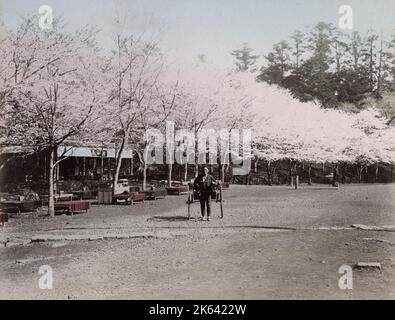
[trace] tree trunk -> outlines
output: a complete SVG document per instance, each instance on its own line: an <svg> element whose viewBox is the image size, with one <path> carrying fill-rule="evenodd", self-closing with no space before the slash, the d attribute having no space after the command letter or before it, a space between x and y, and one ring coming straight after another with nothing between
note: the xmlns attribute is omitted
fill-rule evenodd
<svg viewBox="0 0 395 320"><path fill-rule="evenodd" d="M198 143L195 143L195 167L194 171L195 175L195 178L197 178L199 174L199 154ZM199 130L195 127L195 141L198 141L199 139L198 134ZM207 153L205 153L205 158L207 162Z"/></svg>
<svg viewBox="0 0 395 320"><path fill-rule="evenodd" d="M342 184L345 184L346 182L346 164L344 163L342 167Z"/></svg>
<svg viewBox="0 0 395 320"><path fill-rule="evenodd" d="M298 189L299 181L299 177L296 173L295 177L295 181L294 186L296 190Z"/></svg>
<svg viewBox="0 0 395 320"><path fill-rule="evenodd" d="M333 178L332 185L333 187L337 187L338 173L338 166L339 165L335 164L333 166Z"/></svg>
<svg viewBox="0 0 395 320"><path fill-rule="evenodd" d="M58 191L59 169L59 163L58 165L54 165L53 172L54 172L53 185L54 194L60 193ZM57 150L58 150L56 146L54 149L53 163L55 163L58 161Z"/></svg>
<svg viewBox="0 0 395 320"><path fill-rule="evenodd" d="M377 85L376 96L379 98L381 95L382 82L383 64L383 53L384 55L383 48L383 38L381 34L380 44L379 59L379 61L377 73Z"/></svg>
<svg viewBox="0 0 395 320"><path fill-rule="evenodd" d="M147 162L148 148L146 145L144 149L143 160L143 187L142 185L143 191L146 190L147 176Z"/></svg>
<svg viewBox="0 0 395 320"><path fill-rule="evenodd" d="M358 183L361 183L362 181L362 173L363 169L362 165L358 165L357 169L358 175Z"/></svg>
<svg viewBox="0 0 395 320"><path fill-rule="evenodd" d="M44 152L44 170L43 175L44 173L44 179L47 179L47 167L48 169L47 162L47 152Z"/></svg>
<svg viewBox="0 0 395 320"><path fill-rule="evenodd" d="M124 149L128 142L129 131L127 130L122 140L121 145L116 156L116 170L114 175L113 184L113 194L115 194L116 187L118 182L120 172L122 161L122 154ZM109 170L110 172L110 167Z"/></svg>
<svg viewBox="0 0 395 320"><path fill-rule="evenodd" d="M377 164L376 162L375 169L375 177L374 182L376 182L377 184L378 180L379 166L378 162Z"/></svg>
<svg viewBox="0 0 395 320"><path fill-rule="evenodd" d="M271 186L272 186L272 176L271 161L268 161L267 163L267 167L268 181L268 185Z"/></svg>
<svg viewBox="0 0 395 320"><path fill-rule="evenodd" d="M221 164L221 181L224 182L225 182L225 164Z"/></svg>
<svg viewBox="0 0 395 320"><path fill-rule="evenodd" d="M368 183L368 177L369 179L368 174L368 165L366 165L365 168L365 183Z"/></svg>
<svg viewBox="0 0 395 320"><path fill-rule="evenodd" d="M55 149L51 148L49 153L49 157L48 162L49 160L48 166L49 170L48 179L48 185L49 189L48 192L49 197L48 198L48 214L52 217L56 216L55 215L54 198L54 169Z"/></svg>
<svg viewBox="0 0 395 320"><path fill-rule="evenodd" d="M274 168L273 166L272 177L272 182L274 182L274 176L275 178L277 164L275 162ZM278 177L277 178L276 183L279 184Z"/></svg>
<svg viewBox="0 0 395 320"><path fill-rule="evenodd" d="M186 162L184 166L184 181L187 181L188 179L188 162Z"/></svg>
<svg viewBox="0 0 395 320"><path fill-rule="evenodd" d="M173 166L170 162L168 165L168 186L171 187L172 187L172 168Z"/></svg>
<svg viewBox="0 0 395 320"><path fill-rule="evenodd" d="M93 160L93 164L92 171L94 175L97 173L97 161L95 157Z"/></svg>
<svg viewBox="0 0 395 320"><path fill-rule="evenodd" d="M289 181L288 182L289 186L292 186L292 160L289 159L288 162L289 165L288 170L289 171L288 174Z"/></svg>
<svg viewBox="0 0 395 320"><path fill-rule="evenodd" d="M1 163L0 168L0 173L2 170L7 164L8 163L12 161L16 161L14 159L14 157L10 157L8 158Z"/></svg>
<svg viewBox="0 0 395 320"><path fill-rule="evenodd" d="M103 151L102 149L101 157L100 172L100 182L103 182L104 168L104 162Z"/></svg>
<svg viewBox="0 0 395 320"><path fill-rule="evenodd" d="M145 162L144 161L143 170L143 182L142 187L143 191L146 190L146 186L147 174L147 166Z"/></svg>
<svg viewBox="0 0 395 320"><path fill-rule="evenodd" d="M312 163L309 163L308 166L307 170L308 176L308 185L312 185L311 172L312 167Z"/></svg>

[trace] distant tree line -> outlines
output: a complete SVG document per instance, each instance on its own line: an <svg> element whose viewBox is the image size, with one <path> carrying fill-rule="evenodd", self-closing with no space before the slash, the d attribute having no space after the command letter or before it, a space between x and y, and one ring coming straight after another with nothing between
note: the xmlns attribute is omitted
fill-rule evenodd
<svg viewBox="0 0 395 320"><path fill-rule="evenodd" d="M370 29L364 36L356 31L350 34L345 34L331 24L321 22L303 32L299 30L294 31L289 39L274 44L271 51L264 56L266 63L258 71L257 80L277 85L290 91L294 97L303 102L318 100L324 108L337 108L347 111L357 111L373 106L382 110L383 115L387 117L389 125L395 118L394 106L395 102L395 30L388 39ZM245 43L242 48L232 52L236 59L236 67L238 71L245 71L247 66L252 72L256 66L257 56L253 54L251 49Z"/></svg>

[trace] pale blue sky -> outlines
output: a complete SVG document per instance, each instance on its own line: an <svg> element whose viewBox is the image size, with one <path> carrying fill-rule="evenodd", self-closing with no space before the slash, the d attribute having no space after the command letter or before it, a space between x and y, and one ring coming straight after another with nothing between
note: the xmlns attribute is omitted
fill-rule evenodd
<svg viewBox="0 0 395 320"><path fill-rule="evenodd" d="M122 17L127 16L127 30L138 32L144 29L160 30L161 46L171 61L178 61L187 64L197 61L198 54L205 54L208 61L222 67L231 67L233 60L229 52L247 42L259 54L267 53L272 44L288 37L293 30L302 29L307 25L312 25L320 21L331 22L337 25L339 17L338 10L340 5L347 4L352 6L354 13L354 29L363 32L371 28L388 35L395 26L395 0L111 0L0 0L1 11L6 25L15 26L20 20L21 15L37 13L40 6L46 4L53 8L55 15L63 15L71 28L88 24L96 25L102 29L99 40L105 47L109 46L111 33L114 29L113 22L118 13Z"/></svg>

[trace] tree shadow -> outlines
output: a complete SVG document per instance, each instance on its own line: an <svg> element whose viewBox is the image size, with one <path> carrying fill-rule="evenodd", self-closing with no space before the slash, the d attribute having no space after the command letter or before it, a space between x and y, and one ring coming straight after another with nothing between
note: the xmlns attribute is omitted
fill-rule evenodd
<svg viewBox="0 0 395 320"><path fill-rule="evenodd" d="M147 220L165 221L174 222L182 221L186 221L191 220L196 218L192 217L188 218L187 216L154 216Z"/></svg>
<svg viewBox="0 0 395 320"><path fill-rule="evenodd" d="M298 188L301 190L318 190L316 191L321 190L339 190L339 187L327 186L328 187L320 186L317 187L313 186L305 186Z"/></svg>

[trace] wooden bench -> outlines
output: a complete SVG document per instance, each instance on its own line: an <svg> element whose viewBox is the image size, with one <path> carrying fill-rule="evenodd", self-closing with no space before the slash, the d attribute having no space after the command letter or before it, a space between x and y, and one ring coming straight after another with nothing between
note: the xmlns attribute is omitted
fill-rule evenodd
<svg viewBox="0 0 395 320"><path fill-rule="evenodd" d="M97 195L97 190L96 192L91 190L74 190L76 191L72 191L74 201L75 200L90 200L95 199Z"/></svg>
<svg viewBox="0 0 395 320"><path fill-rule="evenodd" d="M90 203L89 201L75 200L73 201L66 201L56 202L55 205L55 211L60 211L65 213L65 212L73 214L79 212L87 212L90 208Z"/></svg>
<svg viewBox="0 0 395 320"><path fill-rule="evenodd" d="M1 207L3 211L10 212L15 212L19 213L24 212L31 212L36 210L39 206L39 205L36 201L30 200L24 200L20 201L14 200L5 200L0 202L0 207Z"/></svg>
<svg viewBox="0 0 395 320"><path fill-rule="evenodd" d="M158 189L154 190L144 191L146 195L146 200L155 200L159 198L164 198L167 194L167 190L165 189Z"/></svg>

